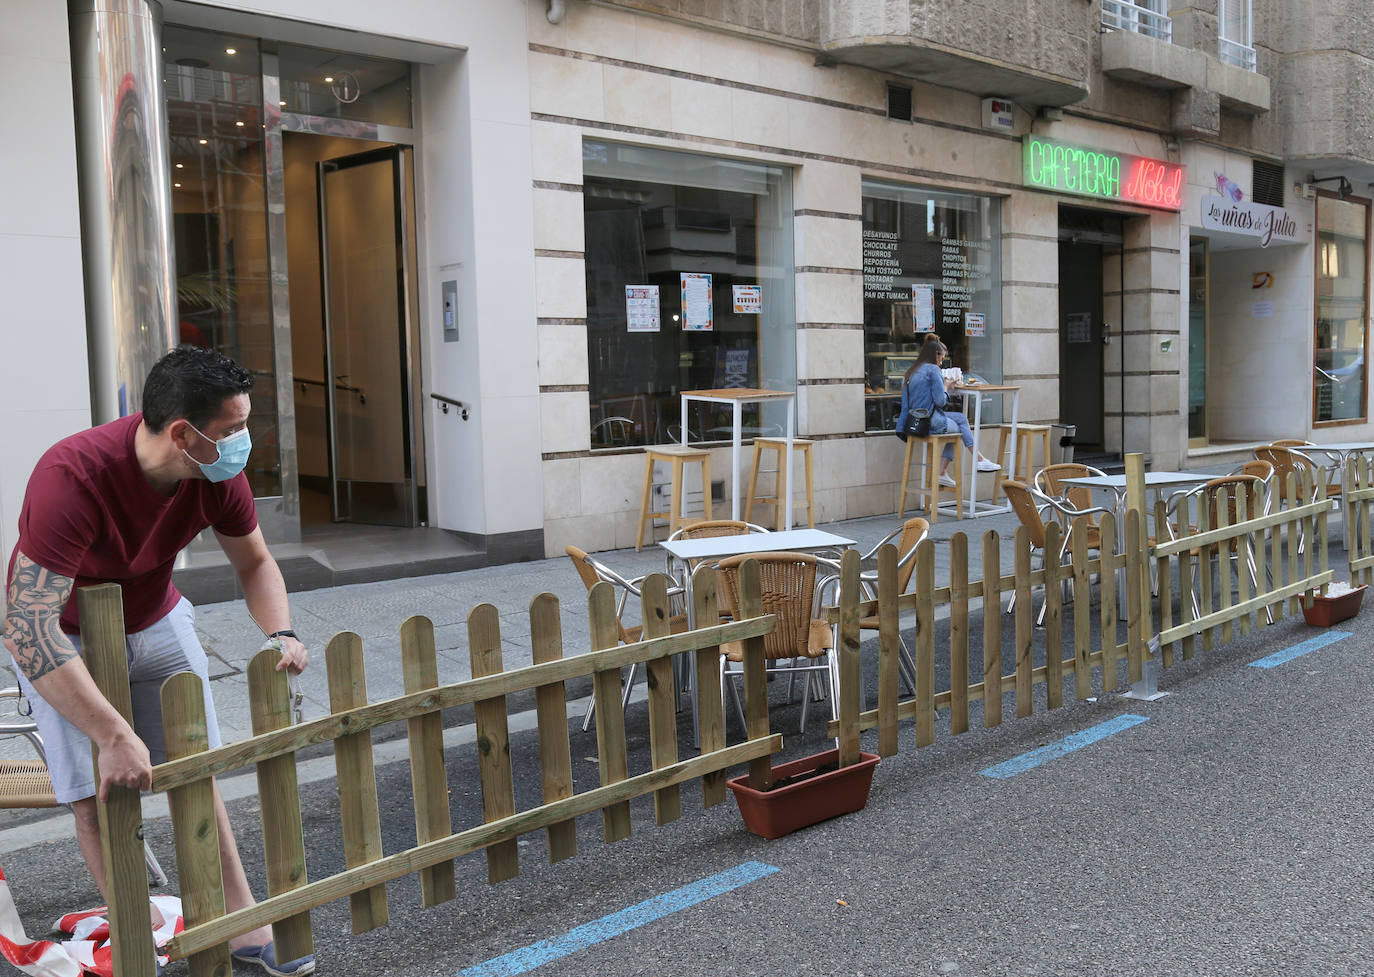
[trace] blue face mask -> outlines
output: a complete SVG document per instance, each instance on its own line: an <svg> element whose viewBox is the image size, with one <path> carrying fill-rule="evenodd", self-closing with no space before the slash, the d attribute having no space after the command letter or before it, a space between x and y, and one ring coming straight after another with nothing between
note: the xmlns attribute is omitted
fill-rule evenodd
<svg viewBox="0 0 1374 977"><path fill-rule="evenodd" d="M191 460L196 463L209 481L217 483L232 479L244 470L252 448L251 437L247 427L216 442L191 425L193 430L208 441L212 441L218 449L218 460L208 464L198 461L184 451Z"/></svg>

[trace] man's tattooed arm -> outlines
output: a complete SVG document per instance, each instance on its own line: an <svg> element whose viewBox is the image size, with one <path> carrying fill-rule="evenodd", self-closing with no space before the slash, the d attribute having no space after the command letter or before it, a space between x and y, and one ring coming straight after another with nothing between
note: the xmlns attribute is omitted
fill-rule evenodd
<svg viewBox="0 0 1374 977"><path fill-rule="evenodd" d="M21 671L32 682L72 660L81 657L71 640L60 628L60 618L73 589L73 579L50 571L38 565L19 551L7 594L7 607L4 632L7 644Z"/></svg>

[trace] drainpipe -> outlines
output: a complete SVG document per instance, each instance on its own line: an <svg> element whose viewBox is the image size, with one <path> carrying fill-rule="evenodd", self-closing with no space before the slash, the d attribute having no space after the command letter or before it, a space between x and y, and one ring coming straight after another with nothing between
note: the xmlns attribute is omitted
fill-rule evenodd
<svg viewBox="0 0 1374 977"><path fill-rule="evenodd" d="M140 409L143 382L149 369L175 343L175 299L168 145L162 80L161 5L154 0L69 0L89 367L93 422L103 423Z"/></svg>
<svg viewBox="0 0 1374 977"><path fill-rule="evenodd" d="M546 17L549 23L557 25L562 22L565 15L565 5L564 0L548 0L548 6Z"/></svg>

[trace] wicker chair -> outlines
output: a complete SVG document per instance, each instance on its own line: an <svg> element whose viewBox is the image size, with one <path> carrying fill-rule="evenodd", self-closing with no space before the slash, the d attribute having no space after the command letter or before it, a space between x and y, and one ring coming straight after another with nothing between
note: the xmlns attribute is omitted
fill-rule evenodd
<svg viewBox="0 0 1374 977"><path fill-rule="evenodd" d="M610 582L617 590L616 616L619 638L622 643L629 644L641 640L643 629L641 625L627 627L623 622L623 613L629 597L641 595L640 586L644 578L627 579L591 557L584 551L574 546L568 546L564 549L589 592L600 581ZM638 663L630 665L628 675L623 683L622 698L622 708L628 703L636 677ZM670 634L684 633L688 628L686 613L678 613L670 616ZM595 707L595 697L589 702L584 718L582 727L585 732L589 728ZM668 592L670 598L682 594L681 587L671 587Z"/></svg>
<svg viewBox="0 0 1374 977"><path fill-rule="evenodd" d="M34 722L26 716L17 712L0 720L0 736L9 735L22 736L28 740L37 754L37 761L0 761L0 809L27 809L56 807L57 803L50 780L43 741ZM144 854L150 885L161 886L167 884L167 877L151 848L145 840ZM17 703L24 698L19 688L0 689L0 700L13 700Z"/></svg>
<svg viewBox="0 0 1374 977"><path fill-rule="evenodd" d="M812 554L789 552L767 552L729 557L720 562L719 571L728 609L738 620L740 613L739 568L748 560L756 560L759 566L763 614L777 615L777 628L763 638L768 673L796 675L799 671L807 677L802 701L801 732L805 730L812 680L819 671L829 676L832 718L836 717L838 707L836 661L834 656L832 631L827 622L813 618L818 558ZM743 674L741 669L729 668L731 663L742 664L743 648L739 642L728 642L721 646L722 699L728 695L734 702L742 726L746 726L743 708L732 676ZM785 661L791 663L785 666L772 664Z"/></svg>
<svg viewBox="0 0 1374 977"><path fill-rule="evenodd" d="M1060 565L1069 551L1074 533L1083 533L1088 550L1101 550L1101 528L1090 518L1112 510L1102 507L1075 507L1043 493L1020 481L1007 480L1002 483L1003 491L1021 523L1027 529L1032 547L1032 558L1039 556L1041 568L1047 564L1049 558L1046 552L1046 527L1042 512L1051 509L1064 517L1067 528L1062 537L1055 559ZM1015 608L1016 595L1013 591L1007 607L1007 613L1011 613ZM1043 602L1036 620L1037 626L1043 624L1045 605ZM1063 586L1072 587L1072 580L1065 580Z"/></svg>

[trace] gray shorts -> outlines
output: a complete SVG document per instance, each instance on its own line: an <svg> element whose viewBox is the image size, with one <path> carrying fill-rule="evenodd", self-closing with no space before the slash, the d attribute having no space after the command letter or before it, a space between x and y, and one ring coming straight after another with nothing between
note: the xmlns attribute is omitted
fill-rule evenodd
<svg viewBox="0 0 1374 977"><path fill-rule="evenodd" d="M135 731L147 746L155 765L166 760L161 704L161 686L165 679L176 673L189 670L202 678L210 747L217 748L221 743L209 680L207 658L194 628L194 607L184 598L163 618L147 628L125 637ZM33 717L42 738L53 789L58 803L68 804L94 795L96 786L90 740L40 697L15 665L21 690L31 703ZM71 636L73 643L81 649L80 637Z"/></svg>

